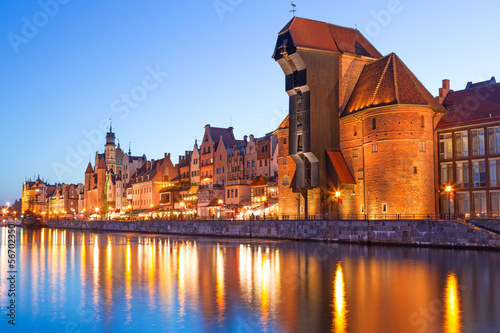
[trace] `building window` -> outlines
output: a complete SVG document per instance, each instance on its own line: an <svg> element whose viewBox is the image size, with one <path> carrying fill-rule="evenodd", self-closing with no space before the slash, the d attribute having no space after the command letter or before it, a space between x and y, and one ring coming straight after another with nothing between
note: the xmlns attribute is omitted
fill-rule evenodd
<svg viewBox="0 0 500 333"><path fill-rule="evenodd" d="M494 160L490 160L490 186L500 186L500 160L498 159Z"/></svg>
<svg viewBox="0 0 500 333"><path fill-rule="evenodd" d="M456 132L455 135L455 153L456 157L468 157L468 133L467 131L464 131L460 132Z"/></svg>
<svg viewBox="0 0 500 333"><path fill-rule="evenodd" d="M252 167L255 167L255 160L252 160Z"/></svg>
<svg viewBox="0 0 500 333"><path fill-rule="evenodd" d="M265 162L265 166L267 166L268 162L267 164L267 159L263 162Z"/></svg>
<svg viewBox="0 0 500 333"><path fill-rule="evenodd" d="M372 144L372 153L377 152L378 152L378 144Z"/></svg>
<svg viewBox="0 0 500 333"><path fill-rule="evenodd" d="M358 180L363 180L364 178L364 172L361 168L359 171L358 169Z"/></svg>
<svg viewBox="0 0 500 333"><path fill-rule="evenodd" d="M473 164L473 187L479 187L486 186L486 180L485 165L485 161L474 161Z"/></svg>
<svg viewBox="0 0 500 333"><path fill-rule="evenodd" d="M417 168L415 165L413 168L413 174L417 174Z"/></svg>
<svg viewBox="0 0 500 333"><path fill-rule="evenodd" d="M425 120L423 114L420 118L421 126L423 129L425 126Z"/></svg>
<svg viewBox="0 0 500 333"><path fill-rule="evenodd" d="M266 144L262 146L262 153L268 152L267 151L267 144Z"/></svg>
<svg viewBox="0 0 500 333"><path fill-rule="evenodd" d="M480 217L482 214L486 214L487 213L486 200L486 193L484 192L481 192L477 193L473 193L474 207L474 213L475 215Z"/></svg>
<svg viewBox="0 0 500 333"><path fill-rule="evenodd" d="M208 141L209 139L209 135L206 135L205 140Z"/></svg>
<svg viewBox="0 0 500 333"><path fill-rule="evenodd" d="M457 188L468 188L469 186L469 163L467 162L457 162L456 165L456 184Z"/></svg>
<svg viewBox="0 0 500 333"><path fill-rule="evenodd" d="M376 128L376 118L372 118L372 130L375 130Z"/></svg>
<svg viewBox="0 0 500 333"><path fill-rule="evenodd" d="M220 168L217 169L217 174L221 174L222 173L222 169Z"/></svg>
<svg viewBox="0 0 500 333"><path fill-rule="evenodd" d="M247 163L247 168L250 168L250 160L248 160Z"/></svg>
<svg viewBox="0 0 500 333"><path fill-rule="evenodd" d="M483 156L485 153L484 131L484 130L485 129L481 129L477 130L471 130L472 142L472 156Z"/></svg>
<svg viewBox="0 0 500 333"><path fill-rule="evenodd" d="M238 190L236 187L235 192L235 196L237 199L238 195Z"/></svg>
<svg viewBox="0 0 500 333"><path fill-rule="evenodd" d="M497 218L500 213L500 192L490 192L490 206L491 212Z"/></svg>
<svg viewBox="0 0 500 333"><path fill-rule="evenodd" d="M489 154L493 155L494 154L500 154L500 127L496 127L492 128L488 128L488 140Z"/></svg>
<svg viewBox="0 0 500 333"><path fill-rule="evenodd" d="M353 135L356 136L357 136L357 128L355 124L353 127Z"/></svg>
<svg viewBox="0 0 500 333"><path fill-rule="evenodd" d="M262 160L260 160L259 163L259 167L262 167Z"/></svg>
<svg viewBox="0 0 500 333"><path fill-rule="evenodd" d="M469 193L457 193L457 202L458 214L463 214L461 215L470 214L470 197Z"/></svg>
<svg viewBox="0 0 500 333"><path fill-rule="evenodd" d="M439 148L440 158L441 160L445 159L449 159L452 158L452 144L451 133L447 133L449 134L441 134L439 137Z"/></svg>
<svg viewBox="0 0 500 333"><path fill-rule="evenodd" d="M360 207L361 214L364 214L365 212L364 204L361 204Z"/></svg>
<svg viewBox="0 0 500 333"><path fill-rule="evenodd" d="M289 185L289 178L288 176L284 176L282 181L282 185Z"/></svg>
<svg viewBox="0 0 500 333"><path fill-rule="evenodd" d="M388 208L387 203L383 203L382 206L382 213L386 213L388 212Z"/></svg>
<svg viewBox="0 0 500 333"><path fill-rule="evenodd" d="M287 165L287 157L283 157L283 163L281 164L286 165Z"/></svg>
<svg viewBox="0 0 500 333"><path fill-rule="evenodd" d="M419 144L419 151L422 152L426 152L426 142L424 141L420 141Z"/></svg>
<svg viewBox="0 0 500 333"><path fill-rule="evenodd" d="M287 143L287 139L285 138L283 138L283 144L286 145Z"/></svg>
<svg viewBox="0 0 500 333"><path fill-rule="evenodd" d="M440 166L441 184L446 185L448 185L452 183L453 181L453 164L451 163L441 163Z"/></svg>
<svg viewBox="0 0 500 333"><path fill-rule="evenodd" d="M352 158L358 158L358 149L353 149L352 152Z"/></svg>

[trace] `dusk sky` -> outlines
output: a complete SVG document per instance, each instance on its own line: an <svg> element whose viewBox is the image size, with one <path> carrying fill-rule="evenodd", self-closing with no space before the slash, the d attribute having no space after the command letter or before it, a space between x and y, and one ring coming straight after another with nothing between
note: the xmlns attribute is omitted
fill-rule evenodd
<svg viewBox="0 0 500 333"><path fill-rule="evenodd" d="M59 182L74 183L83 182L86 166L104 146L104 128L112 117L114 130L122 148L127 151L131 141L132 154L157 159L170 152L175 163L178 155L192 148L195 138L201 139L206 123L218 127L233 126L237 138L252 134L258 136L274 130L288 112L288 99L284 89L284 75L279 65L271 58L278 33L292 17L290 1L234 0L180 1L97 1L59 0L23 1L8 0L0 2L1 52L0 109L2 113L0 184L0 204L20 198L24 179L39 175L52 183ZM451 79L451 89L462 90L468 81L482 81L494 76L500 79L499 1L415 1L405 0L357 1L297 0L297 16L359 29L383 55L395 52L435 96L443 78Z"/></svg>

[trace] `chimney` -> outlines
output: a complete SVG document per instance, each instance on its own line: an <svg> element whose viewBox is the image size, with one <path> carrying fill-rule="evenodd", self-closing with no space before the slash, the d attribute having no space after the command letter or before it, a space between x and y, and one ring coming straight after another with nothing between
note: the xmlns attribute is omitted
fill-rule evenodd
<svg viewBox="0 0 500 333"><path fill-rule="evenodd" d="M246 144L247 142L248 137L246 134L243 138L245 142Z"/></svg>
<svg viewBox="0 0 500 333"><path fill-rule="evenodd" d="M439 88L439 95L438 100L439 104L442 104L447 95L450 90L450 82L448 79L444 79L442 82L442 88Z"/></svg>

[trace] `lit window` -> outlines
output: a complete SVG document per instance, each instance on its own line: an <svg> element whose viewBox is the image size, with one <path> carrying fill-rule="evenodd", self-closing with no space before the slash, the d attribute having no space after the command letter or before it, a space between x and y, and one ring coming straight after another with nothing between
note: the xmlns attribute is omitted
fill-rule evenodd
<svg viewBox="0 0 500 333"><path fill-rule="evenodd" d="M374 152L378 152L378 144L372 144L372 154Z"/></svg>

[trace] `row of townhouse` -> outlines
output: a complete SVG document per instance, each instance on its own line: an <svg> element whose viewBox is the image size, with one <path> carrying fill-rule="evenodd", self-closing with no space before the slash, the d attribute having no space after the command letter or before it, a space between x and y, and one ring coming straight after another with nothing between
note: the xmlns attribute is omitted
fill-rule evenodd
<svg viewBox="0 0 500 333"><path fill-rule="evenodd" d="M196 140L193 149L184 153L175 164L169 153L165 153L163 158L156 160L152 159L148 160L145 156L132 156L129 149L128 155L115 145L115 136L111 126L106 136L105 150L103 154L96 153L95 168L89 162L85 176L80 214L87 217L101 218L102 217L117 218L123 215L156 216L164 217L183 216L210 218L223 215L229 217L246 215L277 214L277 178L278 174L277 157L278 150L277 137L270 133L260 138L256 138L252 135L246 136L241 140L235 139L232 127L226 128L206 126L200 146Z"/></svg>

